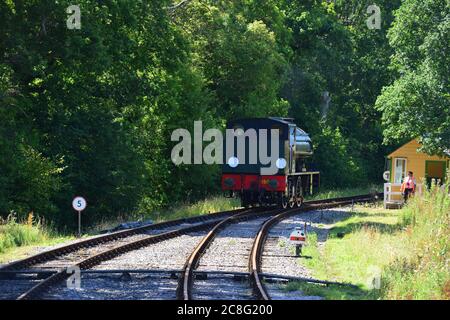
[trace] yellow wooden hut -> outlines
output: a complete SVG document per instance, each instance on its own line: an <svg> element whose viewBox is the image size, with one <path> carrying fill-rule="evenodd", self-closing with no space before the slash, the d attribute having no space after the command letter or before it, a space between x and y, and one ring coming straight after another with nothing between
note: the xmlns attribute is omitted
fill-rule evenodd
<svg viewBox="0 0 450 320"><path fill-rule="evenodd" d="M417 192L421 192L424 183L428 184L434 179L442 181L445 180L447 168L450 168L450 152L447 152L445 156L431 156L418 150L421 146L417 139L414 139L403 145L391 153L387 157L387 169L389 172L388 181L385 185L385 207L392 205L401 205L403 202L400 191L400 186L408 172L412 170L417 182Z"/></svg>

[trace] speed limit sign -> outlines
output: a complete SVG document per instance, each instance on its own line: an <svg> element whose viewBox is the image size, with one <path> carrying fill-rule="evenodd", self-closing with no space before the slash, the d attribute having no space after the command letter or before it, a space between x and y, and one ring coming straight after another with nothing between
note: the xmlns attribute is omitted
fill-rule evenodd
<svg viewBox="0 0 450 320"><path fill-rule="evenodd" d="M81 211L82 211L86 208L87 204L86 200L82 197L75 197L72 202L72 205L74 209L78 212L78 237L81 237Z"/></svg>
<svg viewBox="0 0 450 320"><path fill-rule="evenodd" d="M83 211L86 207L87 204L85 199L82 197L75 197L72 203L73 208L77 211Z"/></svg>

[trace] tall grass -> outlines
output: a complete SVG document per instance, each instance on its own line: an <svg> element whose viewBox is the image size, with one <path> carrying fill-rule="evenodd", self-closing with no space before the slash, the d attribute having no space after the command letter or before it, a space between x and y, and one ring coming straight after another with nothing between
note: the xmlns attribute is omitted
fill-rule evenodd
<svg viewBox="0 0 450 320"><path fill-rule="evenodd" d="M30 213L27 220L18 222L15 214L11 214L5 219L0 220L0 253L4 253L11 248L29 245L45 241L49 236L48 231L42 226L40 222L35 220L32 213Z"/></svg>
<svg viewBox="0 0 450 320"><path fill-rule="evenodd" d="M152 211L144 214L140 213L136 213L124 216L120 219L108 220L104 220L89 228L89 233L95 234L99 231L111 229L119 224L128 221L143 221L149 219L156 223L166 221L182 218L197 216L205 214L236 209L240 207L240 203L239 199L233 198L226 198L222 196L214 196L192 203L179 203L171 207ZM144 211L143 208L140 212Z"/></svg>
<svg viewBox="0 0 450 320"><path fill-rule="evenodd" d="M450 299L450 273L449 264L450 258L449 254L450 238L450 197L448 193L449 183L443 187L433 185L429 190L425 190L423 196L417 196L410 200L402 211L402 220L411 248L410 255L397 260L387 268L383 274L382 297L386 299Z"/></svg>
<svg viewBox="0 0 450 320"><path fill-rule="evenodd" d="M157 222L171 220L181 218L196 216L211 213L223 211L232 210L240 207L240 203L239 199L233 198L227 198L220 196L215 196L197 202L192 204L187 203L179 205L177 207L166 209L162 211L150 213L149 217L155 219Z"/></svg>
<svg viewBox="0 0 450 320"><path fill-rule="evenodd" d="M331 189L321 190L317 193L310 196L309 195L305 197L305 200L320 200L324 199L344 197L368 194L376 192L382 192L382 186L374 185L369 185L367 186L363 186L351 188L341 189Z"/></svg>
<svg viewBox="0 0 450 320"><path fill-rule="evenodd" d="M325 245L319 248L315 235L312 233L303 254L310 259L300 259L299 262L312 272L314 278L350 283L358 286L359 290L342 287L326 288L315 285L298 284L290 286L312 294L323 296L329 299L450 299L450 271L448 263L450 259L449 251L450 243L450 207L449 184L442 188L435 185L421 195L415 195L402 210L388 210L380 206L356 206L351 214L343 215L337 223L333 222Z"/></svg>

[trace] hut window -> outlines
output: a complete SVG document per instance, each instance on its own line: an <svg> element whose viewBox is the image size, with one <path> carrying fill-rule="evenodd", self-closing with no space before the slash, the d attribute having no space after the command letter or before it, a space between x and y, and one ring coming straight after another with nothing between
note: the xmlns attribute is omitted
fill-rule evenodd
<svg viewBox="0 0 450 320"><path fill-rule="evenodd" d="M404 158L395 158L395 168L394 183L402 183L406 175L406 159Z"/></svg>

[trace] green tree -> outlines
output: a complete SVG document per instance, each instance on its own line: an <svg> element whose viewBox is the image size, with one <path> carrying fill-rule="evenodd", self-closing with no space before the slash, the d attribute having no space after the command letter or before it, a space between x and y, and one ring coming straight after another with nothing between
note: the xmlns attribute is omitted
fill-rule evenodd
<svg viewBox="0 0 450 320"><path fill-rule="evenodd" d="M353 149L352 154L358 158L356 162L359 164L361 172L365 180L375 182L380 180L384 164L384 157L388 152L388 148L382 145L383 135L380 121L381 112L375 108L375 102L383 87L391 83L396 75L389 69L390 59L393 51L388 42L386 36L394 18L393 13L400 5L400 0L382 0L375 2L380 9L381 29L369 29L367 25L367 19L372 15L366 11L373 2L369 0L362 1L354 0L352 1L336 1L335 10L339 19L350 33L352 52L344 53L350 56L349 73L349 79L340 90L345 95L342 106L339 110L339 121L342 125L344 135L350 139L349 145Z"/></svg>
<svg viewBox="0 0 450 320"><path fill-rule="evenodd" d="M217 116L222 119L253 116L283 115L287 113L288 104L279 97L279 90L284 78L286 63L281 47L284 40L288 33L279 36L276 31L283 30L282 23L282 14L272 0L266 3L259 1L251 1L239 2L225 0L219 1L191 1L188 6L178 11L175 18L176 23L184 30L187 39L191 41L195 57L194 62L201 71L206 80L207 86L213 97Z"/></svg>
<svg viewBox="0 0 450 320"><path fill-rule="evenodd" d="M311 134L316 146L315 161L322 172L324 183L332 185L349 185L379 180L383 164L384 148L380 147L382 134L379 123L380 114L374 107L376 98L382 87L390 82L390 74L388 68L390 51L385 35L391 20L391 13L396 3L386 5L381 30L369 30L366 24L367 14L367 5L357 1L330 3L312 0L310 1L285 1L286 24L292 32L291 46L293 51L287 81L282 91L282 96L288 100L291 106L290 115L295 118L297 123ZM338 175L333 175L337 168L341 168Z"/></svg>
<svg viewBox="0 0 450 320"><path fill-rule="evenodd" d="M0 35L1 77L6 80L2 85L2 115L9 124L1 130L0 143L7 148L13 135L12 149L7 155L13 157L15 162L3 166L5 183L0 196L2 212L12 209L21 209L23 201L39 215L48 216L61 225L70 225L75 220L70 208L71 197L79 193L88 199L87 221L134 211L145 196L151 199L151 208L166 203L169 197L170 157L166 157L169 146L168 123L189 113L198 103L201 92L201 81L192 82L197 87L192 90L191 80L197 76L186 64L188 60L187 44L168 17L165 2L118 0L103 2L82 0L77 3L81 10L81 29L69 30L66 25L68 1L55 2L51 1L0 1ZM48 211L48 207L56 208L54 216ZM47 195L39 202L33 201L43 194ZM29 188L17 189L28 183ZM27 189L32 189L36 195L31 194ZM16 141L24 145L16 147ZM9 161L2 156L2 162ZM19 177L23 183L17 183Z"/></svg>
<svg viewBox="0 0 450 320"><path fill-rule="evenodd" d="M392 59L392 66L398 73L399 77L389 86L385 88L377 100L377 109L383 112L383 119L385 142L390 143L418 137L423 144L424 151L434 154L441 154L446 149L450 149L450 108L449 81L448 77L450 65L449 54L450 4L444 0L427 0L423 1L411 0L405 0L395 14L395 21L388 35L390 43L395 52Z"/></svg>

